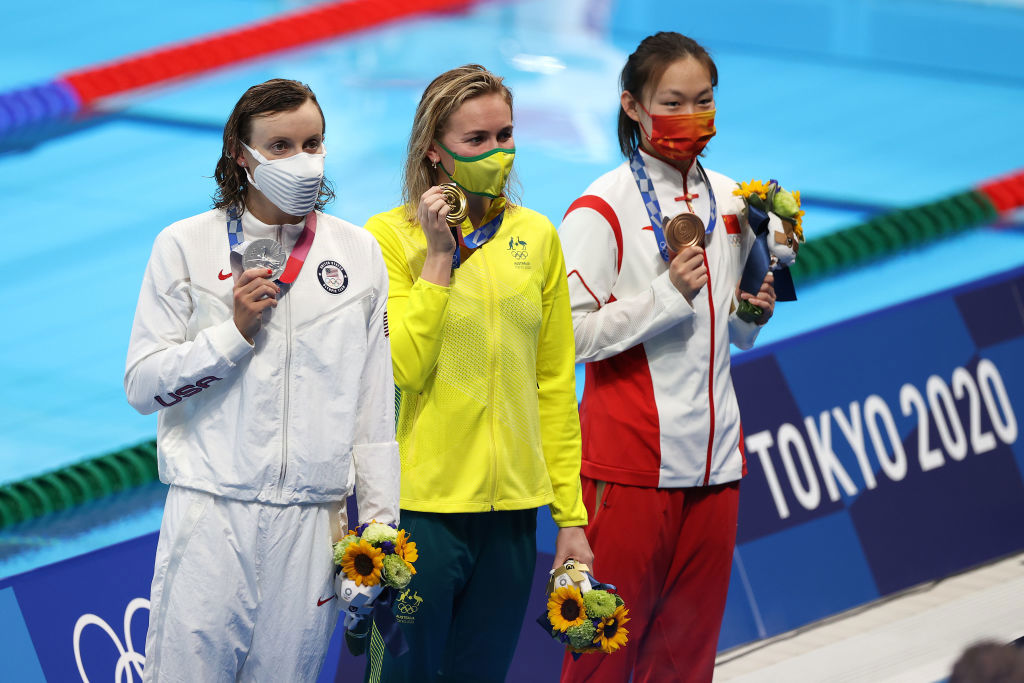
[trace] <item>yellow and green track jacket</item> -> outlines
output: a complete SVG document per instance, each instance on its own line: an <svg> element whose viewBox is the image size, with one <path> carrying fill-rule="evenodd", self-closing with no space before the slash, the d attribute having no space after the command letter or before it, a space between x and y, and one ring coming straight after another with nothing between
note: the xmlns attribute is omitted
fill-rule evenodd
<svg viewBox="0 0 1024 683"><path fill-rule="evenodd" d="M365 226L379 241L390 276L388 310L395 381L401 393L397 433L401 454L401 508L410 510L449 513L524 509L549 504L555 523L562 527L587 524L580 486L581 441L575 387L573 330L564 262L557 231L545 216L523 207L510 207L497 234L454 269L449 288L419 279L426 253L426 239L419 224L407 220L404 206L372 217ZM505 202L497 200L485 220L489 220ZM465 235L473 229L468 219L462 227Z"/></svg>

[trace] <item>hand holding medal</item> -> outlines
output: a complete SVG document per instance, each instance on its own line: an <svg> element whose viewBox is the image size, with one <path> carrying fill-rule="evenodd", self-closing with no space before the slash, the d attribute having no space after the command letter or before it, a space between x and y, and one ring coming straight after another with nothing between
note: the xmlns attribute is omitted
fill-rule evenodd
<svg viewBox="0 0 1024 683"><path fill-rule="evenodd" d="M663 226L666 243L672 259L669 264L669 277L671 282L691 305L695 296L707 282L707 271L704 261L703 253L705 234L705 229L702 219L691 213L682 213L670 219L666 217Z"/></svg>
<svg viewBox="0 0 1024 683"><path fill-rule="evenodd" d="M459 246L456 231L467 215L468 207L464 194L452 183L430 187L422 196L417 211L417 219L425 234L428 252L449 255Z"/></svg>
<svg viewBox="0 0 1024 683"><path fill-rule="evenodd" d="M256 333L260 330L264 309L277 306L277 296L280 292L280 287L272 281L273 270L265 267L246 268L235 284L233 292L234 320L236 326L245 339L251 344Z"/></svg>
<svg viewBox="0 0 1024 683"><path fill-rule="evenodd" d="M260 330L263 312L269 307L276 306L281 289L275 280L288 284L294 282L302 268L315 236L317 221L315 211L307 215L303 229L289 255L277 240L263 238L247 243L243 242L241 220L236 210L232 208L227 211L227 230L229 246L231 250L242 254L243 273L233 287L234 319L236 326L245 339L252 345L254 335Z"/></svg>
<svg viewBox="0 0 1024 683"><path fill-rule="evenodd" d="M689 245L703 249L704 245L705 226L702 220L693 213L682 213L670 218L664 218L664 230L666 242L672 255L678 254Z"/></svg>
<svg viewBox="0 0 1024 683"><path fill-rule="evenodd" d="M284 272L287 256L282 245L274 239L258 239L248 244L243 255L242 265L244 270L255 268L270 270L269 280L277 280Z"/></svg>
<svg viewBox="0 0 1024 683"><path fill-rule="evenodd" d="M454 183L445 183L440 186L442 196L449 207L449 212L446 217L446 221L448 225L454 228L461 225L468 215L468 202L466 196L458 186Z"/></svg>

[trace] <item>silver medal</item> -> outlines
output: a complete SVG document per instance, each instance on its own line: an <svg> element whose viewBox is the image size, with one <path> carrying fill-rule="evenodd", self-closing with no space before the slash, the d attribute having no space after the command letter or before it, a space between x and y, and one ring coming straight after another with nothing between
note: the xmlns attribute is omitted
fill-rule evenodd
<svg viewBox="0 0 1024 683"><path fill-rule="evenodd" d="M262 268L271 270L270 280L275 280L279 278L284 270L287 258L283 245L272 239L257 239L250 243L246 248L242 259L243 269Z"/></svg>

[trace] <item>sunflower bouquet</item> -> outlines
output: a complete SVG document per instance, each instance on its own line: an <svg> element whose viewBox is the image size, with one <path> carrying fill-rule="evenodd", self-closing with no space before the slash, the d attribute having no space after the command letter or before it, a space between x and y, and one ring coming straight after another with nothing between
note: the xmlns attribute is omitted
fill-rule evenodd
<svg viewBox="0 0 1024 683"><path fill-rule="evenodd" d="M372 521L351 530L332 547L336 566L336 593L345 616L346 639L353 654L361 654L362 650L354 640L366 638L372 620L382 631L394 621L391 606L398 592L406 588L416 572L414 562L419 558L416 543L410 540L408 533L395 525Z"/></svg>
<svg viewBox="0 0 1024 683"><path fill-rule="evenodd" d="M790 224L788 231L795 235L798 241L803 242L802 218L806 214L801 208L800 192L795 190L791 192L784 189L775 179L770 179L767 184L759 180L753 180L739 183L733 194L743 198L748 204L764 212L770 212L775 214L785 222Z"/></svg>
<svg viewBox="0 0 1024 683"><path fill-rule="evenodd" d="M628 642L628 631L624 625L630 620L628 610L613 585L598 583L589 573L589 566L569 559L563 566L552 570L547 589L548 597L547 610L536 620L553 638L562 642L575 658L585 653L600 652L608 654L616 651Z"/></svg>

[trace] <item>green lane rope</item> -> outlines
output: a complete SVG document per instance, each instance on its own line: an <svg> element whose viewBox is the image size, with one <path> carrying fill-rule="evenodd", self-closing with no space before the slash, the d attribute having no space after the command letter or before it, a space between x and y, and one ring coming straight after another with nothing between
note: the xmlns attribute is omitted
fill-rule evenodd
<svg viewBox="0 0 1024 683"><path fill-rule="evenodd" d="M901 250L920 246L986 223L996 219L999 213L989 196L980 191L970 190L940 200L874 217L867 221L808 241L801 245L797 261L791 268L794 278L802 283L870 262Z"/></svg>
<svg viewBox="0 0 1024 683"><path fill-rule="evenodd" d="M158 477L155 441L147 441L109 454L85 460L63 468L0 486L0 530L50 514L156 481Z"/></svg>

